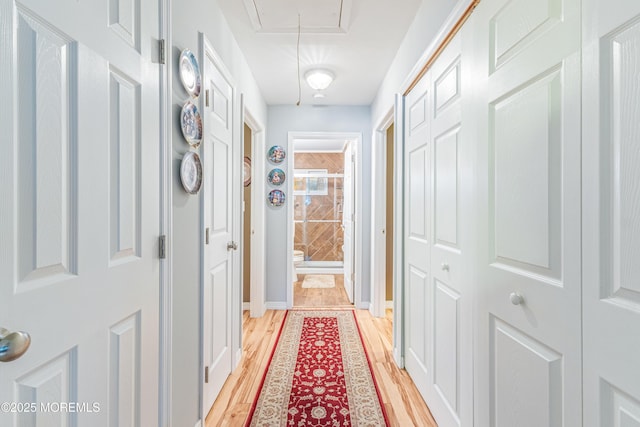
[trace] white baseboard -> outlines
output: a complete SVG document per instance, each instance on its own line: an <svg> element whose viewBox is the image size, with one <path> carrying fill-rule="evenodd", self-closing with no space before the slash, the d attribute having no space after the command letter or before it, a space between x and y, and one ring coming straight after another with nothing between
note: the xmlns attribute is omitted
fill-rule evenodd
<svg viewBox="0 0 640 427"><path fill-rule="evenodd" d="M355 304L355 305L357 309L371 310L372 308L370 303L368 302L361 302L357 304Z"/></svg>
<svg viewBox="0 0 640 427"><path fill-rule="evenodd" d="M235 371L235 370L240 364L242 357L242 349L238 349L236 352L235 361L235 365L233 370Z"/></svg>
<svg viewBox="0 0 640 427"><path fill-rule="evenodd" d="M402 369L404 368L404 359L399 353L398 349L396 348L393 349L394 360L399 368Z"/></svg>
<svg viewBox="0 0 640 427"><path fill-rule="evenodd" d="M287 303L282 301L277 301L269 302L269 301L265 303L266 309L277 310L286 310L287 308Z"/></svg>
<svg viewBox="0 0 640 427"><path fill-rule="evenodd" d="M344 274L343 268L335 267L337 268L325 267L296 267L296 273L301 275L308 274Z"/></svg>
<svg viewBox="0 0 640 427"><path fill-rule="evenodd" d="M243 311L248 310L250 310L250 302L243 302L243 303L242 307Z"/></svg>
<svg viewBox="0 0 640 427"><path fill-rule="evenodd" d="M393 309L393 300L387 300L385 306L386 309Z"/></svg>

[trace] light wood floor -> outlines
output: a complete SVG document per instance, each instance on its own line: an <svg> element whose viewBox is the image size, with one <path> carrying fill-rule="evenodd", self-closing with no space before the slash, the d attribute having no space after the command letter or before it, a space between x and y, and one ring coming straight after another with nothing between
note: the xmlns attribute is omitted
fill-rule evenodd
<svg viewBox="0 0 640 427"><path fill-rule="evenodd" d="M335 288L302 288L302 283L306 275L298 274L298 281L294 283L294 307L337 307L352 306L348 299L344 286L344 275L338 274L334 275L336 284Z"/></svg>
<svg viewBox="0 0 640 427"><path fill-rule="evenodd" d="M222 426L242 426L245 421L252 403L256 395L274 345L277 333L284 317L285 311L268 310L262 318L250 318L248 310L243 313L243 357L239 366L226 381L205 422L205 427ZM375 318L366 310L356 310L356 314L373 368L374 374L380 389L382 400L392 426L409 426L432 427L437 426L424 402L406 371L398 369L392 357L392 312L388 309L385 318Z"/></svg>

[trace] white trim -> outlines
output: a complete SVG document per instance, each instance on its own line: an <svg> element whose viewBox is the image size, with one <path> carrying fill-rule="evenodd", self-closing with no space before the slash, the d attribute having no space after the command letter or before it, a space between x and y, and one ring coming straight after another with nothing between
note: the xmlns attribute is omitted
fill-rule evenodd
<svg viewBox="0 0 640 427"><path fill-rule="evenodd" d="M263 196L266 184L264 162L260 160L266 151L264 125L257 121L245 104L244 113L244 121L252 132L252 151L250 156L252 160L251 175L251 228L253 232L251 239L250 308L250 317L262 317L266 311L265 300L266 266L265 262L266 256L266 224L266 210Z"/></svg>
<svg viewBox="0 0 640 427"><path fill-rule="evenodd" d="M472 1L473 0L458 0L456 4L436 35L431 41L420 57L416 62L407 76L399 88L399 92L404 93L411 85L420 73L427 62L434 54L447 37L458 22L464 15Z"/></svg>
<svg viewBox="0 0 640 427"><path fill-rule="evenodd" d="M356 197L355 204L355 228L354 247L355 253L353 270L354 274L354 305L358 308L368 309L370 304L362 302L363 253L363 233L362 226L363 220L362 203L362 154L363 136L361 132L297 132L289 131L288 136L288 151L287 176L293 177L294 157L293 142L297 139L341 139L354 141L355 147L355 193ZM286 307L293 308L293 279L294 275L293 266L293 248L294 226L293 203L286 203L287 215L287 272L286 276L287 284ZM287 194L293 194L293 179L288 179L287 184Z"/></svg>
<svg viewBox="0 0 640 427"><path fill-rule="evenodd" d="M287 310L288 306L287 307L287 302L277 301L267 301L265 304L267 310Z"/></svg>
<svg viewBox="0 0 640 427"><path fill-rule="evenodd" d="M243 349L241 348L239 349L237 349L234 357L234 361L232 369L232 372L236 370L240 365L242 358Z"/></svg>
<svg viewBox="0 0 640 427"><path fill-rule="evenodd" d="M365 302L361 301L354 304L355 308L365 310L371 311L372 308L370 303L369 302Z"/></svg>
<svg viewBox="0 0 640 427"><path fill-rule="evenodd" d="M243 274L242 270L243 198L243 160L244 130L244 96L237 90L237 86L233 80L229 71L225 70L225 76L232 85L232 94L236 107L232 119L232 166L231 171L232 187L232 213L234 220L232 226L232 241L239 243L236 250L231 251L232 261L232 288L231 303L232 355L232 368L230 373L234 371L240 361L238 353L242 354L242 306ZM212 52L216 52L211 48Z"/></svg>
<svg viewBox="0 0 640 427"><path fill-rule="evenodd" d="M358 308L366 308L362 298L362 288L366 285L362 282L363 274L363 259L364 245L363 220L364 216L363 207L363 197L362 193L363 183L362 165L363 143L363 137L362 133L357 133L357 138L355 142L355 173L356 177L355 188L356 201L355 199L355 234L354 238L355 254L355 265L353 266L355 294L354 297L354 305ZM365 284L370 287L370 283Z"/></svg>
<svg viewBox="0 0 640 427"><path fill-rule="evenodd" d="M343 268L315 267L297 267L295 273L304 275L305 274L344 274Z"/></svg>
<svg viewBox="0 0 640 427"><path fill-rule="evenodd" d="M173 400L172 395L172 303L173 299L172 264L173 259L172 250L172 218L173 154L172 141L173 105L171 101L172 76L171 53L168 47L172 46L172 21L171 6L172 0L159 0L160 24L160 38L165 40L165 45L169 51L166 55L166 64L160 66L160 89L159 93L160 111L160 226L159 234L166 236L166 258L159 263L160 272L159 343L159 356L158 425L162 427L171 425Z"/></svg>
<svg viewBox="0 0 640 427"><path fill-rule="evenodd" d="M300 150L296 150L296 152L301 153L341 153L345 150L341 149L312 149L314 150L308 149L302 149Z"/></svg>
<svg viewBox="0 0 640 427"><path fill-rule="evenodd" d="M400 94L396 94L395 98L394 119L395 124L394 145L394 228L393 255L394 259L393 268L393 337L394 359L400 368L404 368L404 313L403 309L405 296L404 291L404 120L404 97Z"/></svg>
<svg viewBox="0 0 640 427"><path fill-rule="evenodd" d="M251 302L243 302L243 306L242 307L243 311L250 310L251 306Z"/></svg>
<svg viewBox="0 0 640 427"><path fill-rule="evenodd" d="M377 126L374 133L372 156L372 188L371 261L371 291L372 315L376 317L385 317L386 284L386 211L387 199L386 195L387 159L387 131L394 122L394 110L392 107Z"/></svg>
<svg viewBox="0 0 640 427"><path fill-rule="evenodd" d="M394 305L394 301L392 300L386 300L385 305L385 309L393 309Z"/></svg>

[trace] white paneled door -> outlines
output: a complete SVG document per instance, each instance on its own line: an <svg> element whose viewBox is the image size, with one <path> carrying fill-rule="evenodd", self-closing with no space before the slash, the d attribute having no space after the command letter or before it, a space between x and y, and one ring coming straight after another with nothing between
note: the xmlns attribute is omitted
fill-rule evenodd
<svg viewBox="0 0 640 427"><path fill-rule="evenodd" d="M405 332L405 367L423 396L430 385L429 380L431 358L430 353L433 336L431 311L432 305L429 293L431 272L430 249L432 232L430 228L432 211L431 198L431 168L430 119L431 113L430 104L430 76L425 76L405 99L405 158L404 235L405 262L404 266Z"/></svg>
<svg viewBox="0 0 640 427"><path fill-rule="evenodd" d="M101 2L70 1L0 0L0 138L2 150L0 165L0 326L10 331L27 331L31 336L31 346L21 358L0 365L0 420L1 426L154 426L158 424L158 341L159 277L158 242L159 220L159 66L150 59L156 56L159 27L157 0L109 0ZM0 345L0 359L8 348Z"/></svg>
<svg viewBox="0 0 640 427"><path fill-rule="evenodd" d="M204 192L204 260L203 283L203 305L204 327L203 333L204 381L204 416L208 412L228 376L232 370L232 342L233 256L239 246L233 240L233 142L234 89L213 52L206 46L204 62L204 122L205 136L203 144Z"/></svg>
<svg viewBox="0 0 640 427"><path fill-rule="evenodd" d="M584 400L584 426L640 427L640 153L640 83L640 2L632 0L584 0L584 24L583 145L583 234Z"/></svg>
<svg viewBox="0 0 640 427"><path fill-rule="evenodd" d="M480 257L478 267L477 338L475 396L476 426L578 426L582 424L581 272L580 63L580 0L527 1L482 0L467 26L475 42L469 56L474 58L474 75L478 108L475 115L478 121L477 143L479 155L478 225Z"/></svg>
<svg viewBox="0 0 640 427"><path fill-rule="evenodd" d="M465 188L461 166L470 151L464 144L462 128L462 85L461 36L456 36L405 101L407 144L405 148L405 164L407 191L405 195L406 319L406 368L413 378L439 424L445 426L468 425L472 422L471 293L466 274L467 249L470 236L463 232L463 218L466 214L462 208L462 192Z"/></svg>

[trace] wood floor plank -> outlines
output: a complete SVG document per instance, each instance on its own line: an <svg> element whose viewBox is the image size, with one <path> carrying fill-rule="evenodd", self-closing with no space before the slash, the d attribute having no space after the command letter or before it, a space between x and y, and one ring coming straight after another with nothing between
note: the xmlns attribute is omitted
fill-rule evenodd
<svg viewBox="0 0 640 427"><path fill-rule="evenodd" d="M239 367L229 376L205 421L205 427L224 426L243 426L254 399L257 394L286 311L268 310L262 318L250 318L247 310L243 314L243 356ZM398 369L392 357L392 313L388 309L385 318L375 318L366 310L356 310L358 322L380 392L382 402L392 426L405 426L438 427L426 405L406 371ZM306 307L312 307L314 303L319 307L328 307L323 303L327 300L317 294L310 300L305 302Z"/></svg>
<svg viewBox="0 0 640 427"><path fill-rule="evenodd" d="M349 301L344 285L344 276L341 274L334 275L335 279L335 287L331 288L302 288L302 283L306 275L298 274L298 281L294 283L294 307L337 307L354 306Z"/></svg>

